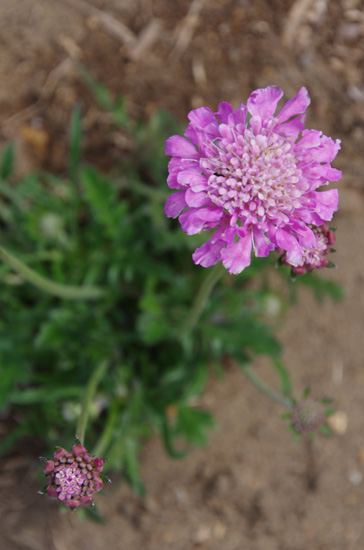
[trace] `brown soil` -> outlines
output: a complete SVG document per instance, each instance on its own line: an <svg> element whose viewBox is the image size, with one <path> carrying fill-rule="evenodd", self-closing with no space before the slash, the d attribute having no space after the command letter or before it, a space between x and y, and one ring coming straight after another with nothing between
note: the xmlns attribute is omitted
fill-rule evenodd
<svg viewBox="0 0 364 550"><path fill-rule="evenodd" d="M56 503L38 495L34 474L38 467L36 457L23 456L4 462L0 478L1 548L5 550L65 550L82 549L173 550L360 550L364 548L363 520L364 438L363 402L364 392L363 347L364 265L362 242L364 197L361 176L363 172L364 107L364 0L73 0L0 0L0 73L2 84L0 92L1 142L16 141L19 175L40 165L61 172L65 166L70 111L76 100L83 101L86 156L105 166L120 155L121 136L106 133L110 120L96 106L75 68L80 60L96 78L107 84L112 92L125 94L131 116L146 117L163 106L185 121L188 110L203 104L215 108L221 99L239 105L253 89L271 84L279 84L290 98L304 85L312 97L307 124L342 140L343 149L335 166L345 171L341 184L341 208L334 221L338 225L336 262L340 268L324 274L345 286L345 301L317 304L309 292L300 291L298 302L281 321L280 338L285 347L284 359L292 371L297 396L308 385L319 395L332 395L339 412L333 420L334 438L293 443L280 418L281 408L254 390L239 372L230 371L223 382L212 381L203 400L219 422L206 450L196 450L179 463L166 456L157 438L149 442L142 455L142 474L149 494L144 501L133 495L128 486L116 480L97 500L101 511L109 520L106 526L79 521L75 514L59 515ZM275 380L263 361L256 366L269 383Z"/></svg>

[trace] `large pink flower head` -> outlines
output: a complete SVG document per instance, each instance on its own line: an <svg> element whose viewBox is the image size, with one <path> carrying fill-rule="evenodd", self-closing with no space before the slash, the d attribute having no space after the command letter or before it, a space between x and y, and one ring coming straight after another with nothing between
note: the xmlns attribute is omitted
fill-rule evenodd
<svg viewBox="0 0 364 550"><path fill-rule="evenodd" d="M238 274L250 264L252 249L257 257L264 257L277 248L283 250L287 264L297 267L301 265L306 250L315 250L318 242L312 227L319 226L331 219L338 206L338 190L316 191L321 186L340 179L342 173L330 165L340 148L340 142L324 135L320 131L304 129L305 111L311 101L304 87L275 115L277 105L283 94L281 88L270 86L254 91L250 96L245 107L243 103L234 111L229 103L221 102L215 114L208 108L202 107L190 112L185 137L173 135L166 142L166 154L172 156L169 165L168 187L178 190L168 198L164 210L168 217L179 217L183 231L190 235L216 228L209 239L193 253L194 262L206 268L221 261L230 273Z"/></svg>

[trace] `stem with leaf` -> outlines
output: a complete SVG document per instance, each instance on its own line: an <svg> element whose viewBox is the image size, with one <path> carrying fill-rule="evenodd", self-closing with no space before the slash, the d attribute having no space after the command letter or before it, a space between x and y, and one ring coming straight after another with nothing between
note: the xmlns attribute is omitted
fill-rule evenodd
<svg viewBox="0 0 364 550"><path fill-rule="evenodd" d="M204 309L214 287L225 271L223 265L219 261L204 280L197 295L194 303L190 311L187 319L180 332L180 336L183 336L192 330L196 325Z"/></svg>
<svg viewBox="0 0 364 550"><path fill-rule="evenodd" d="M95 394L97 388L99 383L106 372L109 365L108 361L102 361L96 368L90 378L86 387L83 395L80 414L76 430L76 435L82 445L84 444L85 433L89 414L90 406Z"/></svg>
<svg viewBox="0 0 364 550"><path fill-rule="evenodd" d="M26 280L32 283L43 291L64 299L77 300L98 299L104 296L105 290L99 287L91 286L73 286L65 285L54 282L39 274L13 255L2 246L0 246L0 259L2 260Z"/></svg>
<svg viewBox="0 0 364 550"><path fill-rule="evenodd" d="M240 365L240 368L248 379L258 390L271 399L290 409L293 407L291 399L280 394L276 392L267 386L260 378L249 366L245 365Z"/></svg>

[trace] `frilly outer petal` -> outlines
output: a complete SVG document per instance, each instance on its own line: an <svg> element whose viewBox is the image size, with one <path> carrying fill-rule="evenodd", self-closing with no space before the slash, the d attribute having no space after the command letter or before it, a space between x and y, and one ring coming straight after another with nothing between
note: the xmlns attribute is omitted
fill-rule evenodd
<svg viewBox="0 0 364 550"><path fill-rule="evenodd" d="M276 117L279 123L282 123L294 116L299 115L304 113L310 103L310 98L307 89L303 86L299 91L297 95L286 103Z"/></svg>
<svg viewBox="0 0 364 550"><path fill-rule="evenodd" d="M282 98L283 94L282 90L276 86L268 86L268 87L255 90L250 96L247 102L247 106L249 111L253 116L257 115L264 119L265 118L269 118L273 116L277 107L278 102Z"/></svg>
<svg viewBox="0 0 364 550"><path fill-rule="evenodd" d="M228 270L230 274L238 274L242 272L246 267L250 265L251 261L252 241L252 237L249 231L245 236L240 238L237 242L232 244L221 251L221 256L224 267Z"/></svg>
<svg viewBox="0 0 364 550"><path fill-rule="evenodd" d="M165 147L165 154L167 155L179 157L189 159L198 159L200 155L194 146L188 141L184 138L178 135L174 135L166 140Z"/></svg>
<svg viewBox="0 0 364 550"><path fill-rule="evenodd" d="M178 217L181 212L188 206L185 199L186 192L184 191L180 192L176 192L171 194L168 198L165 204L164 211L167 217L174 218Z"/></svg>

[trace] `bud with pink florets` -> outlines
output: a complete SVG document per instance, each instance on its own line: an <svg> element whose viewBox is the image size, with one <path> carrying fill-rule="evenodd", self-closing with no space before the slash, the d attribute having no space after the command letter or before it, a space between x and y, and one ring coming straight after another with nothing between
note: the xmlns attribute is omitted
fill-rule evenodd
<svg viewBox="0 0 364 550"><path fill-rule="evenodd" d="M77 442L73 445L71 452L61 448L57 448L52 459L45 461L43 469L46 476L47 484L44 491L51 497L57 499L71 509L75 509L81 505L93 504L93 495L101 490L103 486L103 480L101 474L104 464L104 460L91 455L84 446Z"/></svg>

